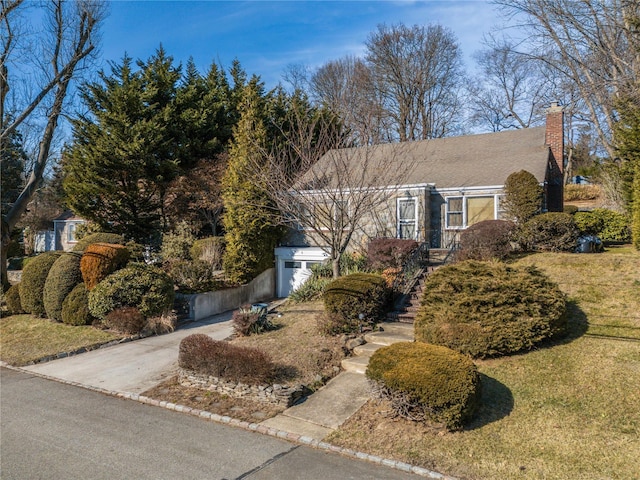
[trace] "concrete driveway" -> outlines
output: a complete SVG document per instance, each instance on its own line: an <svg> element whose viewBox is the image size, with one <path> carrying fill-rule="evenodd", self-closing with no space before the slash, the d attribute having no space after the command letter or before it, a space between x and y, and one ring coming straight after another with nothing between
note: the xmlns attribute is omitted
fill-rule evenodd
<svg viewBox="0 0 640 480"><path fill-rule="evenodd" d="M187 336L194 333L204 333L219 341L227 338L234 332L230 321L233 312L226 312L200 321L187 324L169 334L150 337L95 350L77 355L30 366L22 369L51 377L111 391L137 393L141 393L168 378L177 372L178 353L180 341Z"/></svg>

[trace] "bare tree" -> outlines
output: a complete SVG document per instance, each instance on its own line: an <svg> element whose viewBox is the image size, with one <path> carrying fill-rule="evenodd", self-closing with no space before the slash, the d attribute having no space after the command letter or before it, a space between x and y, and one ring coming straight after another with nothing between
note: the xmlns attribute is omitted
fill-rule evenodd
<svg viewBox="0 0 640 480"><path fill-rule="evenodd" d="M461 53L453 33L445 27L438 25L408 27L401 25L389 27L382 25L366 41L367 51L366 59L372 73L373 85L378 95L383 101L383 109L391 120L398 140L403 141L444 137L456 131L459 125L459 116L461 109L461 99L460 94L463 82Z"/></svg>
<svg viewBox="0 0 640 480"><path fill-rule="evenodd" d="M305 113L295 112L297 117L294 123L296 127L287 132L282 132L288 148L264 151L259 161L252 164L254 181L263 187L274 203L279 212L281 222L304 234L307 240L326 250L331 260L334 278L340 275L339 265L340 259L356 235L360 235L370 226L374 228L382 210L386 209L395 192L405 183L415 166L415 160L405 154L412 144L404 144L352 147L348 136L337 131L333 120L324 115L311 116ZM292 150L298 159L299 168L293 173L289 167Z"/></svg>
<svg viewBox="0 0 640 480"><path fill-rule="evenodd" d="M2 220L1 234L2 244L1 272L3 285L6 285L6 248L10 240L10 233L25 212L28 204L42 180L50 156L52 143L72 79L78 75L83 63L94 50L98 26L104 15L103 4L92 1L79 1L50 0L44 4L46 21L40 36L36 39L20 34L20 30L15 27L22 9L31 7L28 2L21 0L0 0L1 7L0 20L3 26L0 51L0 102L1 122L0 142L4 142L16 130L34 116L42 115L44 124L41 128L38 150L29 176L23 189ZM28 54L32 59L31 68L41 67L40 75L30 71L30 82L41 80L38 87L10 112L7 111L7 94L12 84L20 81L18 67L13 73L11 67L25 60ZM38 108L47 107L44 113ZM48 58L43 62L43 54Z"/></svg>
<svg viewBox="0 0 640 480"><path fill-rule="evenodd" d="M640 77L640 36L632 20L640 15L640 3L636 0L495 0L518 24L519 32L528 32L527 40L519 50L522 55L541 60L575 84L600 141L611 158L616 157L610 134L616 120L615 103L620 93L636 85Z"/></svg>

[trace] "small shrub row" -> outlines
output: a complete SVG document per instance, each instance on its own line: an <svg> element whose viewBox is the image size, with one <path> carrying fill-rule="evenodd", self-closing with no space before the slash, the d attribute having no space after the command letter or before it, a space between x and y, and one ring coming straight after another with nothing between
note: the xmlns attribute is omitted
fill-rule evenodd
<svg viewBox="0 0 640 480"><path fill-rule="evenodd" d="M346 324L351 324L362 316L365 321L374 323L383 319L389 300L389 292L385 279L380 275L361 273L357 273L341 277L333 281L326 287L323 298L326 312L330 315L335 315L344 320Z"/></svg>
<svg viewBox="0 0 640 480"><path fill-rule="evenodd" d="M564 201L583 201L596 200L601 196L602 192L600 187L595 185L584 185L570 184L564 186Z"/></svg>
<svg viewBox="0 0 640 480"><path fill-rule="evenodd" d="M424 295L415 322L415 337L417 341L446 346L474 358L480 358L507 355L531 349L545 340L565 333L566 323L566 298L558 286L533 267L513 267L497 262L479 262L470 260L443 267L428 277L424 285Z"/></svg>
<svg viewBox="0 0 640 480"><path fill-rule="evenodd" d="M469 358L446 347L413 342L402 342L378 349L371 357L365 374L374 383L374 393L390 401L393 409L396 414L414 421L425 421L441 424L450 430L460 429L472 418L480 403L480 377L476 367Z"/></svg>
<svg viewBox="0 0 640 480"><path fill-rule="evenodd" d="M418 248L419 244L415 240L392 238L374 238L369 241L367 249L367 260L370 267L375 270L383 270L389 268L398 268L402 267L406 259Z"/></svg>
<svg viewBox="0 0 640 480"><path fill-rule="evenodd" d="M234 345L224 341L217 341L204 334L195 334L184 338L180 344L178 362L180 367L200 374L209 375L219 378L251 384L265 384L271 381L275 370L274 365L266 353L254 348Z"/></svg>

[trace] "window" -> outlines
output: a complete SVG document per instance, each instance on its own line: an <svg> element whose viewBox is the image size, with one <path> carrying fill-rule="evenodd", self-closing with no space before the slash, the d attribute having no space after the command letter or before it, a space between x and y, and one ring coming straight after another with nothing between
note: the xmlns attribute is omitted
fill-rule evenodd
<svg viewBox="0 0 640 480"><path fill-rule="evenodd" d="M72 243L77 242L76 237L76 229L78 224L76 223L70 223L67 228L67 242Z"/></svg>
<svg viewBox="0 0 640 480"><path fill-rule="evenodd" d="M302 265L300 261L285 261L284 264L286 265L284 265L286 269L297 269L302 268Z"/></svg>
<svg viewBox="0 0 640 480"><path fill-rule="evenodd" d="M464 226L463 203L463 197L451 197L447 199L446 208L446 226L449 228L461 228Z"/></svg>
<svg viewBox="0 0 640 480"><path fill-rule="evenodd" d="M484 220L492 220L500 217L501 211L496 209L498 195L487 195L485 196L451 197L447 198L445 207L446 223L446 228L455 229L462 229Z"/></svg>
<svg viewBox="0 0 640 480"><path fill-rule="evenodd" d="M417 203L415 198L399 198L397 201L397 219L398 217L397 234L398 238L405 239L415 239L417 234Z"/></svg>

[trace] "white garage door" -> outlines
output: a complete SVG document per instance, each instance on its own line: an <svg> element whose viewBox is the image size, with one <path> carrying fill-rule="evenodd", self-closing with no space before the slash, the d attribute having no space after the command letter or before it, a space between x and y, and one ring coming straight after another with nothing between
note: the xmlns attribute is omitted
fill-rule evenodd
<svg viewBox="0 0 640 480"><path fill-rule="evenodd" d="M324 251L315 247L285 248L281 247L276 249L276 254L278 271L277 276L277 293L279 297L286 297L293 291L302 286L312 273L310 269L312 265L323 262L328 256Z"/></svg>

